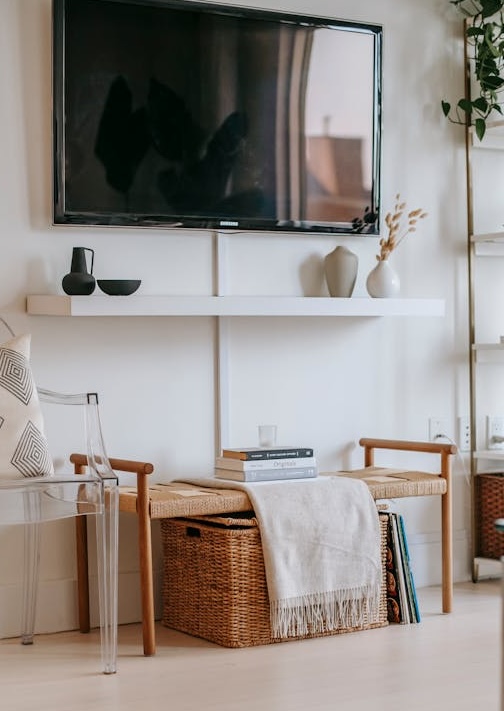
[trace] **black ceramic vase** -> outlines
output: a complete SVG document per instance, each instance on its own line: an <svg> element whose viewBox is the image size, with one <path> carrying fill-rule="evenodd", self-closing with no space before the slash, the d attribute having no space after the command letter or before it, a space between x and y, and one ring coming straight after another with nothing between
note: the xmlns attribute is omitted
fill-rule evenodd
<svg viewBox="0 0 504 711"><path fill-rule="evenodd" d="M63 277L62 283L62 287L66 294L71 295L91 295L95 289L96 283L93 273L94 255L94 250L87 248L77 247L73 248L71 266L71 271ZM91 252L91 267L89 272L88 270L85 252L87 251Z"/></svg>

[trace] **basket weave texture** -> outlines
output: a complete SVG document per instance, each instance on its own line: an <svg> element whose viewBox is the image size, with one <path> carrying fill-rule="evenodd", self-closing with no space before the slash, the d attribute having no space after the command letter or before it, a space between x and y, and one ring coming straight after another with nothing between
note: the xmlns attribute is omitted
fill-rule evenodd
<svg viewBox="0 0 504 711"><path fill-rule="evenodd" d="M504 474L482 474L475 477L475 489L477 509L476 541L477 555L492 559L500 559L504 554L504 534L495 529L495 520L504 517Z"/></svg>
<svg viewBox="0 0 504 711"><path fill-rule="evenodd" d="M163 592L163 612L162 623L166 626L216 643L226 647L246 647L288 640L271 637L268 595L259 529L252 512L248 515L240 513L223 517L204 517L193 519L162 519L161 526L164 559ZM378 620L355 628L344 628L289 638L289 640L330 635L383 626L387 626L387 610L385 566L388 516L380 515L382 567L383 575Z"/></svg>

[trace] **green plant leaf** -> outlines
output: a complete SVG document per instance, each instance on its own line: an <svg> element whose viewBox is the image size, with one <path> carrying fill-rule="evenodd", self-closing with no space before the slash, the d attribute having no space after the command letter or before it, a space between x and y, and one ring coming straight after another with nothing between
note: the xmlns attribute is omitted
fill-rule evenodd
<svg viewBox="0 0 504 711"><path fill-rule="evenodd" d="M458 101L457 105L460 109L466 113L470 114L472 112L473 106L471 101L467 99L463 98Z"/></svg>
<svg viewBox="0 0 504 711"><path fill-rule="evenodd" d="M485 39L485 43L488 49L488 50L494 58L496 58L500 56L499 50L498 48L494 43L493 37L486 36Z"/></svg>
<svg viewBox="0 0 504 711"><path fill-rule="evenodd" d="M466 35L468 37L472 37L483 36L485 35L485 31L481 28L476 26L472 26L467 28Z"/></svg>
<svg viewBox="0 0 504 711"><path fill-rule="evenodd" d="M502 0L479 0L482 9L481 11L481 15L483 18L492 16L502 9L503 4Z"/></svg>
<svg viewBox="0 0 504 711"><path fill-rule="evenodd" d="M497 90L504 85L504 78L495 75L491 75L484 78L481 78L480 83L483 89L493 90Z"/></svg>
<svg viewBox="0 0 504 711"><path fill-rule="evenodd" d="M472 102L473 107L477 110L483 113L487 113L489 106L488 102L485 98L481 96L476 99Z"/></svg>
<svg viewBox="0 0 504 711"><path fill-rule="evenodd" d="M477 137L482 141L487 129L486 121L493 111L502 116L504 112L499 100L504 92L504 0L449 0L463 15L472 18L465 23L465 34L466 46L468 53L471 88L456 104L457 108L455 119L450 116L451 108L449 102L441 101L443 113L448 120L467 125L469 123L473 125ZM466 114L464 118L460 112Z"/></svg>
<svg viewBox="0 0 504 711"><path fill-rule="evenodd" d="M484 119L478 118L477 118L474 123L476 135L480 141L482 140L485 134L486 130L486 123Z"/></svg>

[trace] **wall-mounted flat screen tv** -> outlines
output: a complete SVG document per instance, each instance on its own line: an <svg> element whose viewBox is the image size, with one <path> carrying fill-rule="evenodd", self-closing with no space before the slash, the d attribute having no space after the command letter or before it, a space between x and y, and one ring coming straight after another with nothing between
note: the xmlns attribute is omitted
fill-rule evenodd
<svg viewBox="0 0 504 711"><path fill-rule="evenodd" d="M344 21L180 0L53 0L54 223L182 228L308 232L353 232L354 220L379 210L381 115L381 27ZM367 231L373 231L378 221L367 220Z"/></svg>

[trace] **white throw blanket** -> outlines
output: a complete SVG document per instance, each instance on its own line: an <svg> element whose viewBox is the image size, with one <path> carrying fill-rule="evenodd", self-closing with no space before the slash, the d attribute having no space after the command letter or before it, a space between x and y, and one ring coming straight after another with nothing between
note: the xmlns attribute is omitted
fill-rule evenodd
<svg viewBox="0 0 504 711"><path fill-rule="evenodd" d="M380 548L380 529L377 509L365 482L348 478L323 476L313 479L246 483L215 479L192 479L183 481L206 487L243 489L250 499L259 524L270 604L272 637L283 638L357 626L378 621L382 570Z"/></svg>

